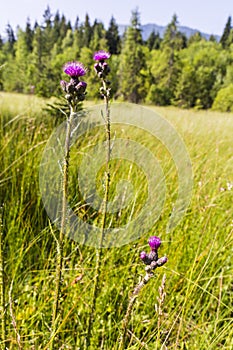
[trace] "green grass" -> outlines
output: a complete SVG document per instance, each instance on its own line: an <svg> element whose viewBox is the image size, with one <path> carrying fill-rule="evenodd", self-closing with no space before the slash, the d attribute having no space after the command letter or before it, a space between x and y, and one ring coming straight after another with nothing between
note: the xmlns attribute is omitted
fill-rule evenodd
<svg viewBox="0 0 233 350"><path fill-rule="evenodd" d="M147 234L136 241L120 248L104 250L104 259L92 342L90 349L114 350L118 348L117 340L130 293L144 271L144 267L139 258L140 251L147 249L147 238L154 233L164 240L159 253L168 257L168 263L156 271L156 275L143 289L135 305L129 327L130 333L127 349L135 350L144 349L186 349L209 350L233 348L233 286L232 281L233 213L232 209L233 191L228 185L233 182L233 155L232 151L233 115L214 112L186 111L173 108L150 107L172 123L184 140L192 161L194 176L192 200L185 216L173 232L166 234L166 226L176 194L177 176L175 167L169 154L160 143L156 144L150 136L142 142L158 156L165 174L168 192L162 215ZM50 332L56 247L47 215L44 209L39 189L38 172L43 150L56 124L53 119L41 110L45 102L34 97L0 93L1 128L0 133L0 198L4 205L3 226L4 234L7 336L8 349L18 349L17 338L12 322L12 312L15 318L22 349L47 349ZM62 290L64 308L61 315L62 322L59 331L60 341L64 349L82 349L85 335L95 267L95 249L67 239L65 243L65 266ZM112 197L115 193L116 185L120 178L131 179L138 192L134 214L140 211L145 199L146 185L145 177L139 176L135 164L132 168L128 162L113 161L111 165L113 176ZM80 199L77 186L75 164L81 161L83 152L100 138L104 138L102 129L95 133L90 132L71 153L71 184L70 201L78 207ZM160 284L164 273L166 273L166 297L163 308L159 344L157 340L157 315L155 309ZM141 137L130 127L123 133L132 135L138 141ZM121 215L121 224L127 219L129 212L126 208ZM102 169L98 179L101 193ZM0 334L0 346L4 348Z"/></svg>

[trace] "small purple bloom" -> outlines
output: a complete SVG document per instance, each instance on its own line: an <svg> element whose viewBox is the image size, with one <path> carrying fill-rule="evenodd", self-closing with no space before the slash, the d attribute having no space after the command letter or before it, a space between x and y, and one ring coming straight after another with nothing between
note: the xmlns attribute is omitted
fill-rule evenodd
<svg viewBox="0 0 233 350"><path fill-rule="evenodd" d="M86 69L83 65L83 64L79 62L74 61L72 62L68 62L64 65L63 70L66 74L73 78L76 78L85 75L87 70Z"/></svg>
<svg viewBox="0 0 233 350"><path fill-rule="evenodd" d="M101 51L96 52L93 57L94 60L98 61L102 61L106 59L110 58L111 54L103 50L99 50Z"/></svg>
<svg viewBox="0 0 233 350"><path fill-rule="evenodd" d="M140 259L145 260L147 257L147 253L144 251L143 250L140 254Z"/></svg>
<svg viewBox="0 0 233 350"><path fill-rule="evenodd" d="M87 83L83 81L81 81L76 85L75 89L78 91L80 92L78 93L84 93L86 89L87 85Z"/></svg>
<svg viewBox="0 0 233 350"><path fill-rule="evenodd" d="M78 87L86 88L87 87L87 83L83 81L81 81L78 83Z"/></svg>
<svg viewBox="0 0 233 350"><path fill-rule="evenodd" d="M161 239L159 237L155 236L151 236L149 239L148 243L152 251L155 250L157 250L161 244Z"/></svg>

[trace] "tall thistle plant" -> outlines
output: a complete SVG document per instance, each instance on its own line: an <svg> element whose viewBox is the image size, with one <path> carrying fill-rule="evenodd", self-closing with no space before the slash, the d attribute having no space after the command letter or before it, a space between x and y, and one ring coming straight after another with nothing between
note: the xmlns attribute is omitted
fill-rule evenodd
<svg viewBox="0 0 233 350"><path fill-rule="evenodd" d="M150 236L148 243L150 247L150 251L148 254L144 251L140 252L140 257L143 263L146 264L145 271L145 275L135 287L129 299L128 306L124 317L122 323L122 331L119 340L119 350L123 350L127 348L126 347L128 327L133 309L133 307L138 297L141 290L149 281L154 275L154 270L162 266L168 261L166 256L159 258L158 255L158 249L161 244L161 239L156 236ZM162 295L163 299L160 304L162 304L165 298L165 294ZM159 327L158 328L158 337L159 335ZM159 321L157 325L159 326ZM158 344L159 339L157 339Z"/></svg>
<svg viewBox="0 0 233 350"><path fill-rule="evenodd" d="M105 103L105 112L104 119L105 123L106 145L106 158L105 179L104 194L102 212L101 233L99 243L98 241L99 248L96 248L96 258L95 273L93 291L90 308L90 311L88 320L87 333L85 341L85 348L88 349L90 345L91 335L92 332L96 306L96 302L98 295L98 288L101 270L101 263L103 252L102 246L103 246L107 212L107 206L109 194L110 178L110 165L111 143L111 131L110 108L110 94L111 90L110 86L111 84L108 79L108 75L110 71L110 68L106 60L110 58L110 53L102 50L95 53L93 57L94 60L97 61L94 66L95 71L97 75L101 82L100 93L104 99Z"/></svg>
<svg viewBox="0 0 233 350"><path fill-rule="evenodd" d="M56 275L55 280L55 289L53 306L51 331L50 346L50 350L54 350L54 343L59 321L59 312L61 308L61 302L60 298L62 274L63 262L63 253L64 237L66 229L67 206L68 190L70 150L71 133L73 120L78 117L78 112L80 104L85 98L87 83L79 79L86 74L86 69L81 62L67 62L62 70L71 78L69 82L62 80L60 83L62 88L65 93L65 97L69 106L70 112L66 119L66 134L64 147L63 172L62 195L62 204L61 225L59 238L56 240L57 244Z"/></svg>

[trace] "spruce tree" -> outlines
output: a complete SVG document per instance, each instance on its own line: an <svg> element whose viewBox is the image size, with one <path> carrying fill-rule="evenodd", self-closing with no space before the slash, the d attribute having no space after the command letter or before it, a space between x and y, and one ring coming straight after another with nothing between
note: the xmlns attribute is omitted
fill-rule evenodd
<svg viewBox="0 0 233 350"><path fill-rule="evenodd" d="M178 29L178 19L176 14L174 14L171 21L168 25L165 31L163 40L162 45L163 48L168 47L173 51L176 50L180 50L186 47L187 45L187 39L185 35L181 33Z"/></svg>
<svg viewBox="0 0 233 350"><path fill-rule="evenodd" d="M88 47L89 47L90 42L92 37L92 29L89 18L88 14L86 14L85 19L85 21L83 27L83 46Z"/></svg>
<svg viewBox="0 0 233 350"><path fill-rule="evenodd" d="M61 21L59 12L57 11L54 17L53 26L52 33L53 31L53 39L54 43L57 43L58 40L60 40L60 31Z"/></svg>
<svg viewBox="0 0 233 350"><path fill-rule="evenodd" d="M120 56L119 78L120 84L120 93L124 99L134 103L138 103L144 99L145 95L145 76L143 75L143 71L146 67L146 62L142 44L142 38L140 26L139 12L136 10L132 12L131 24L127 29L123 46L122 52Z"/></svg>
<svg viewBox="0 0 233 350"><path fill-rule="evenodd" d="M5 46L6 48L6 52L12 55L14 55L15 52L14 47L16 41L15 37L14 32L10 24L8 22L6 29L7 38L7 42Z"/></svg>
<svg viewBox="0 0 233 350"><path fill-rule="evenodd" d="M90 47L92 51L105 50L107 50L107 46L106 37L105 39L106 32L103 23L96 20L95 19L92 29L92 37L89 46Z"/></svg>
<svg viewBox="0 0 233 350"><path fill-rule="evenodd" d="M27 20L25 32L25 38L27 49L28 52L32 52L33 47L32 42L33 44L33 30L31 28L30 19L28 18Z"/></svg>
<svg viewBox="0 0 233 350"><path fill-rule="evenodd" d="M3 46L3 40L0 34L0 50L2 50Z"/></svg>
<svg viewBox="0 0 233 350"><path fill-rule="evenodd" d="M227 48L229 46L229 42L228 41L230 35L231 29L231 20L232 22L231 16L229 16L226 24L221 38L220 39L220 43L221 43L223 48Z"/></svg>
<svg viewBox="0 0 233 350"><path fill-rule="evenodd" d="M159 33L155 33L155 31L153 30L148 38L146 42L147 47L148 45L149 50L155 50L153 49L158 50L160 48L161 40Z"/></svg>
<svg viewBox="0 0 233 350"><path fill-rule="evenodd" d="M117 24L114 18L115 17L112 17L109 24L109 27L106 32L106 37L107 41L108 49L111 54L119 54L120 50L120 38Z"/></svg>

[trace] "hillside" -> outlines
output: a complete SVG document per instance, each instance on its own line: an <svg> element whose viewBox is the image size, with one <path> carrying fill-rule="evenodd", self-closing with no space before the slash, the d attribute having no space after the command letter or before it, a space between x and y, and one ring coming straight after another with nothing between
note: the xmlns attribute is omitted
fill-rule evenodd
<svg viewBox="0 0 233 350"><path fill-rule="evenodd" d="M156 24L148 23L150 24L145 24L141 26L143 40L147 40L151 32L159 33L162 38L166 29L166 26L161 26ZM183 33L189 38L189 37L197 32L200 32L202 36L209 40L211 34L209 34L201 32L197 29L190 28L185 26L178 26L179 31ZM120 35L123 35L127 27L127 25L119 25L119 31ZM220 36L218 35L213 34L217 40L218 41L220 40Z"/></svg>

